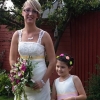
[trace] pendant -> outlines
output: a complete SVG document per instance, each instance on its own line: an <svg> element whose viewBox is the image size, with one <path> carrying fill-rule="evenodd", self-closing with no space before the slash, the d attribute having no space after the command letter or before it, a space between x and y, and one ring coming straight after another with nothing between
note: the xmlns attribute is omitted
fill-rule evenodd
<svg viewBox="0 0 100 100"><path fill-rule="evenodd" d="M30 38L28 38L28 40L32 40L34 38L32 37Z"/></svg>

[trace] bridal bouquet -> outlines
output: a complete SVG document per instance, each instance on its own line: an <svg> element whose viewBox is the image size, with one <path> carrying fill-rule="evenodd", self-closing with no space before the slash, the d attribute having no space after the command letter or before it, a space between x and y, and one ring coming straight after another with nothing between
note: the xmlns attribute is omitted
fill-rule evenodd
<svg viewBox="0 0 100 100"><path fill-rule="evenodd" d="M31 79L32 74L33 76L32 71L34 67L35 69L35 65L33 65L30 59L24 60L26 59L19 58L17 62L18 63L16 63L13 65L11 70L10 71L9 77L11 81L12 87L12 91L14 94L16 98L16 100L21 100L21 96L23 93L25 100L27 100L27 95L25 94L25 90L24 89L27 83L28 85L28 86L32 87L34 84Z"/></svg>

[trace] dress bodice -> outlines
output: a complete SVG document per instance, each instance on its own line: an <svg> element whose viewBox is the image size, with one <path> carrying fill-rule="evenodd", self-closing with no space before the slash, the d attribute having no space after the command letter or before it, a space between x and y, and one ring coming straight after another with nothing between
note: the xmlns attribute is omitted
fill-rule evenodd
<svg viewBox="0 0 100 100"><path fill-rule="evenodd" d="M19 35L19 39L18 50L19 54L22 55L27 56L25 55L32 56L44 56L44 47L41 43L41 40L44 34L44 32L42 29L39 33L39 37L37 41L38 42L27 42L21 41L22 34L22 30L18 30Z"/></svg>
<svg viewBox="0 0 100 100"><path fill-rule="evenodd" d="M59 79L58 77L55 81L55 84L57 92L57 100L61 100L69 97L74 97L78 95L78 94L73 81L73 76L72 74L69 78L62 82L59 81Z"/></svg>

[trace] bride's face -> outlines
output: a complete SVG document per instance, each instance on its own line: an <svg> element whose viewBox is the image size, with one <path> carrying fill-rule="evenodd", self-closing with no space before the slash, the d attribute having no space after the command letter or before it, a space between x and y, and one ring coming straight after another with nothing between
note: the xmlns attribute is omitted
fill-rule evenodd
<svg viewBox="0 0 100 100"><path fill-rule="evenodd" d="M24 7L22 13L23 18L24 16L24 21L27 23L34 23L38 17L38 13L31 5L27 3Z"/></svg>

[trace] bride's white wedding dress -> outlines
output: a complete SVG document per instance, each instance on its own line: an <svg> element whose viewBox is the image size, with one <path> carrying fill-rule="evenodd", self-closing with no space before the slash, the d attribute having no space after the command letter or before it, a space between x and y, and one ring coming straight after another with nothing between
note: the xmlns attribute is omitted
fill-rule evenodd
<svg viewBox="0 0 100 100"><path fill-rule="evenodd" d="M38 42L25 42L21 40L22 34L22 30L18 30L19 35L19 39L18 50L19 53L22 58L24 57L24 58L28 56L30 56L33 58L31 59L33 64L37 63L36 66L33 71L32 71L34 75L33 75L32 79L36 81L39 80L41 80L47 69L44 57L44 53L45 49L43 45L41 44L41 40L44 34L44 32L42 29L39 33L39 37L37 41ZM44 87L39 90L37 90L37 91L32 88L26 87L25 86L25 91L27 95L28 99L29 100L50 100L50 88L49 79L44 86ZM24 100L24 98L22 95L22 100Z"/></svg>

